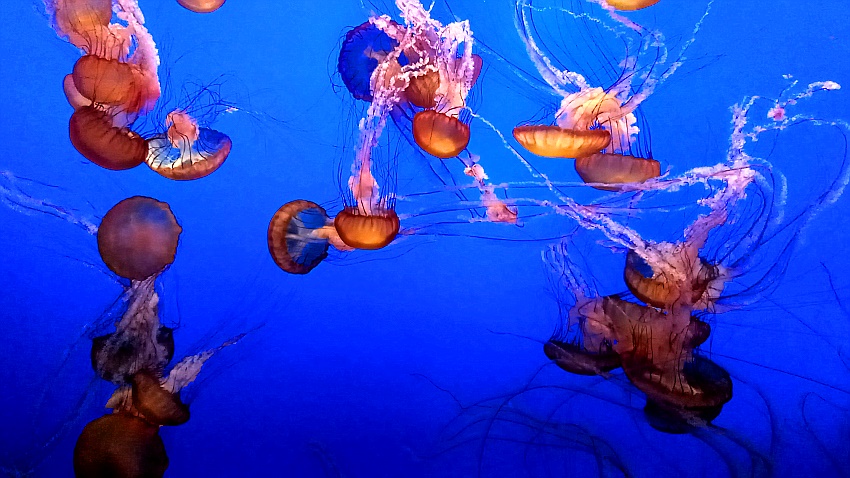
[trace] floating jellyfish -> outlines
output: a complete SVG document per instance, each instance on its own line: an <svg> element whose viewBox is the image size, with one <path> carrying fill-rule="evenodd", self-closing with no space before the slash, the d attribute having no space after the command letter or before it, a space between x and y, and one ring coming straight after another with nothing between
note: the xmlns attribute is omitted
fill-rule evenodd
<svg viewBox="0 0 850 478"><path fill-rule="evenodd" d="M133 415L117 413L101 417L87 424L76 443L73 460L75 477L80 478L95 478L107 476L126 477L156 477L163 476L168 466L168 459L163 441L159 435L159 427Z"/></svg>
<svg viewBox="0 0 850 478"><path fill-rule="evenodd" d="M600 4L606 3L617 10L628 11L632 11L642 9L654 5L660 1L658 0L600 0Z"/></svg>
<svg viewBox="0 0 850 478"><path fill-rule="evenodd" d="M270 254L280 268L287 272L295 274L307 274L326 258L330 244L340 250L350 250L337 234L334 223L328 216L324 208L312 202L304 200L296 200L283 205L275 214L270 222L268 230L268 245Z"/></svg>
<svg viewBox="0 0 850 478"><path fill-rule="evenodd" d="M223 6L226 0L177 0L180 5L188 10L198 13L210 13L216 11L222 6Z"/></svg>
<svg viewBox="0 0 850 478"><path fill-rule="evenodd" d="M112 120L113 116L106 112L92 106L85 106L78 109L73 113L69 122L69 136L72 144L78 152L92 162L104 168L112 170L122 170L134 168L144 162L148 152L148 145L142 137L125 126L115 126Z"/></svg>
<svg viewBox="0 0 850 478"><path fill-rule="evenodd" d="M152 170L165 177L174 180L190 180L202 178L214 172L224 163L232 148L232 142L228 136L222 133L208 128L200 127L194 118L184 111L176 110L167 115L166 120L167 132L163 135L156 135L147 139L147 156L145 161Z"/></svg>
<svg viewBox="0 0 850 478"><path fill-rule="evenodd" d="M120 202L105 215L98 231L98 248L107 266L119 276L134 280L143 280L160 272L174 261L180 233L182 230L167 204L147 197L136 196Z"/></svg>

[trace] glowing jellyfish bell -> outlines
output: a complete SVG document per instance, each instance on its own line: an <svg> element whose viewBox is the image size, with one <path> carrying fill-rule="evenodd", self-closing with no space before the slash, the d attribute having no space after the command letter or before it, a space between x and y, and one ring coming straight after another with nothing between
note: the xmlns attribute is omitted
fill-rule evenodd
<svg viewBox="0 0 850 478"><path fill-rule="evenodd" d="M159 427L140 418L124 413L116 413L103 416L87 424L76 443L73 456L74 473L77 478L98 478L107 476L124 477L162 477L169 463L164 444L158 433Z"/></svg>
<svg viewBox="0 0 850 478"><path fill-rule="evenodd" d="M211 13L223 6L226 0L176 0L180 5L188 10L198 13Z"/></svg>
<svg viewBox="0 0 850 478"><path fill-rule="evenodd" d="M146 279L160 272L174 261L180 233L182 230L167 204L148 197L136 196L121 201L108 211L102 221L97 234L98 248L102 258L110 270L122 277L138 281Z"/></svg>
<svg viewBox="0 0 850 478"><path fill-rule="evenodd" d="M227 158L232 148L232 141L227 135L209 128L199 127L196 120L185 111L175 110L168 114L166 118L167 130L165 134L153 136L147 140L147 153L145 161L152 170L167 178L175 180L190 180L202 178L216 171Z"/></svg>
<svg viewBox="0 0 850 478"><path fill-rule="evenodd" d="M296 200L283 205L272 218L269 225L267 238L269 251L276 264L285 271L294 274L307 274L327 257L329 246L334 245L337 249L350 250L339 237L333 224L324 208L315 203L304 200Z"/></svg>
<svg viewBox="0 0 850 478"><path fill-rule="evenodd" d="M627 11L632 11L642 9L654 5L661 0L600 0L603 2L618 10Z"/></svg>
<svg viewBox="0 0 850 478"><path fill-rule="evenodd" d="M93 106L84 106L77 109L72 115L69 121L69 137L72 144L77 151L88 160L104 168L112 170L123 170L133 168L144 162L148 152L148 146L143 138L125 126L115 124L113 120L117 117L109 112Z"/></svg>

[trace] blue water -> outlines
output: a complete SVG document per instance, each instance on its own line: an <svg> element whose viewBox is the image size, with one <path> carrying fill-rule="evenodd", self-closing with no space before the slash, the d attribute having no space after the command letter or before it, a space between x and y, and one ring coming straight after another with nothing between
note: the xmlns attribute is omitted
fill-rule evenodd
<svg viewBox="0 0 850 478"><path fill-rule="evenodd" d="M231 1L213 15L192 14L170 0L139 0L161 52L161 82L170 88L172 106L204 85L214 85L239 110L216 117L214 127L233 138L233 152L220 170L198 181L174 183L143 166L122 173L104 170L81 157L68 141L67 122L72 110L63 96L62 81L80 54L51 30L40 2L24 0L0 4L0 136L2 273L0 277L0 469L5 476L72 477L72 447L84 424L102 415L113 385L95 378L88 360L94 325L108 323L124 287L100 262L95 236L85 229L123 198L143 194L169 203L183 228L176 261L159 279L162 322L176 327L177 358L199 352L246 331L249 335L213 358L183 395L193 414L187 425L161 429L171 463L165 476L302 476L307 477L454 476L847 476L850 463L850 265L850 203L845 194L830 205L820 196L840 172L850 133L839 127L804 124L762 138L752 149L787 180L787 221L814 204L825 203L807 227L786 238L794 248L787 267L749 276L769 290L755 301L712 317L712 338L701 348L734 378L734 397L711 427L670 436L651 429L642 413L644 397L619 373L608 380L566 374L548 362L541 349L558 322L558 306L541 252L577 228L568 218L520 211L523 227L474 223L440 226L402 238L382 251L334 254L305 277L286 274L269 257L266 240L267 221L282 204L301 197L340 210L340 179L348 177L360 107L351 99L336 73L336 55L345 32L377 11L400 19L393 3ZM680 69L643 104L653 156L675 173L723 161L728 146L732 105L751 95L778 97L794 77L797 92L816 80L850 84L850 33L845 2L715 1ZM558 102L536 92L516 72L535 73L514 26L515 4L509 0L452 0L433 7L438 20L468 19L487 66L476 91L475 110L510 138L510 128ZM391 123L384 132L400 154L397 211L411 216L431 207L455 221L465 209ZM664 32L673 52L689 39L706 3L665 1L628 17ZM480 156L494 182L537 182L482 122L474 119L471 149ZM608 294L622 291L622 251L612 254L591 235L574 243L591 262L589 273ZM794 113L828 122L850 118L850 92L824 91L794 106ZM648 233L681 230L695 211L670 209L642 227ZM572 166L536 157L534 164L559 181L577 181ZM564 50L582 65L617 64L620 51L604 61ZM447 163L458 182L468 183L458 164Z"/></svg>

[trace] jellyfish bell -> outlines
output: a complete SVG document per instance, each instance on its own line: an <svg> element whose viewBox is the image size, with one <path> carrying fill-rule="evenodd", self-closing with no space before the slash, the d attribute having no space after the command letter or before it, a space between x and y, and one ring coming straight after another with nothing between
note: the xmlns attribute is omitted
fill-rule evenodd
<svg viewBox="0 0 850 478"><path fill-rule="evenodd" d="M576 158L575 167L576 171L585 183L602 183L592 186L598 189L616 191L622 189L616 185L631 183L641 183L653 178L660 176L660 163L653 159L645 159L630 155L607 153L595 153L591 155Z"/></svg>
<svg viewBox="0 0 850 478"><path fill-rule="evenodd" d="M182 230L167 203L143 196L136 196L121 201L108 211L104 217L98 230L97 239L99 252L107 267L118 275L125 278L140 281L159 273L174 261L180 234Z"/></svg>
<svg viewBox="0 0 850 478"><path fill-rule="evenodd" d="M315 203L304 200L296 200L288 203L279 208L270 221L267 234L269 252L277 265L285 271L294 274L305 274L309 272L328 256L329 242L327 234L322 234L327 228L332 227L332 223L324 208Z"/></svg>
<svg viewBox="0 0 850 478"><path fill-rule="evenodd" d="M514 138L527 150L540 156L554 158L572 158L585 157L603 150L611 143L611 133L603 129L581 130L566 129L555 125L527 125L514 127L513 134Z"/></svg>
<svg viewBox="0 0 850 478"><path fill-rule="evenodd" d="M152 170L167 178L175 180L192 180L202 178L216 171L227 158L232 148L232 141L227 135L209 128L199 127L197 121L184 111L174 110L166 116L167 133L150 137L147 141L147 155L145 161Z"/></svg>
<svg viewBox="0 0 850 478"><path fill-rule="evenodd" d="M448 159L456 156L466 149L470 139L470 127L455 117L432 110L424 110L416 113L413 120L413 135L416 142L423 150L441 159Z"/></svg>
<svg viewBox="0 0 850 478"><path fill-rule="evenodd" d="M140 370L133 375L131 380L132 388L132 398L133 406L143 415L145 420L155 425L174 426L186 423L190 416L189 408L180 399L179 393L173 393L164 389L160 378L149 370Z"/></svg>
<svg viewBox="0 0 850 478"><path fill-rule="evenodd" d="M69 138L76 150L87 159L101 167L112 170L123 170L135 167L144 162L148 152L148 146L144 139L139 135L123 125L117 126L114 123L115 116L109 112L93 106L84 106L75 110L69 121Z"/></svg>
<svg viewBox="0 0 850 478"><path fill-rule="evenodd" d="M164 444L158 433L159 427L151 424L140 418L124 413L113 413L97 419L86 425L79 437L74 448L73 459L74 473L77 478L93 478L110 477L143 478L162 477L169 464Z"/></svg>
<svg viewBox="0 0 850 478"><path fill-rule="evenodd" d="M71 74L76 89L79 94L95 103L113 106L120 106L127 105L131 110L141 103L139 97L143 94L139 89L141 85L137 86L136 81L140 74L138 65L100 57L92 54L88 54L80 57L75 64Z"/></svg>
<svg viewBox="0 0 850 478"><path fill-rule="evenodd" d="M85 45L93 33L109 24L112 18L112 0L53 0L45 2L49 12L53 18L53 25L59 35L67 38L73 44L77 46Z"/></svg>
<svg viewBox="0 0 850 478"><path fill-rule="evenodd" d="M373 98L372 77L377 66L398 46L398 42L376 26L373 22L367 21L347 32L343 41L337 61L337 69L346 87L354 98L371 102Z"/></svg>
<svg viewBox="0 0 850 478"><path fill-rule="evenodd" d="M177 0L178 4L179 4L186 9L196 13L210 13L216 11L222 6L223 6L226 0Z"/></svg>
<svg viewBox="0 0 850 478"><path fill-rule="evenodd" d="M661 0L601 0L617 10L626 11L633 11L642 9L654 5Z"/></svg>
<svg viewBox="0 0 850 478"><path fill-rule="evenodd" d="M399 232L400 224L398 216L393 209L383 209L365 214L357 208L347 207L334 218L334 226L340 238L346 245L358 249L374 250L382 248L390 244Z"/></svg>
<svg viewBox="0 0 850 478"><path fill-rule="evenodd" d="M664 256L669 269L665 271L653 268L634 250L627 252L624 278L630 292L643 302L659 308L669 307L677 301L683 300L697 309L706 309L718 300L723 289L724 283L729 279L720 265L713 265L703 258L698 256L696 263L690 258L690 254L679 247Z"/></svg>

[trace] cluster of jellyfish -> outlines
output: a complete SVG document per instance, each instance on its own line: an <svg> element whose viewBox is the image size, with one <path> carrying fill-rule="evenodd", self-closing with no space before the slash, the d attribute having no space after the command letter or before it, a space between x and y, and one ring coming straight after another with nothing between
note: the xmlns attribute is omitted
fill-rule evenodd
<svg viewBox="0 0 850 478"><path fill-rule="evenodd" d="M107 212L97 230L98 250L106 266L118 276L129 281L123 297L126 309L111 333L92 338L91 365L98 377L117 386L105 406L113 411L85 425L76 443L73 460L75 475L79 477L130 476L163 476L169 463L164 444L158 433L161 426L177 426L189 421L189 407L180 400L180 391L196 378L203 364L218 350L239 341L240 336L230 340L219 347L186 357L169 367L174 355L174 330L161 324L158 309L159 298L155 288L156 279L174 260L182 230L168 204L143 196L135 196L121 201Z"/></svg>
<svg viewBox="0 0 850 478"><path fill-rule="evenodd" d="M192 114L191 107L176 109L165 115L163 131L139 132L132 130L138 119L154 109L162 93L158 73L160 61L158 50L151 35L145 26L145 19L135 0L44 0L52 26L58 35L80 50L82 55L63 82L65 96L74 110L69 121L69 137L74 148L85 158L97 165L110 170L127 170L145 163L158 174L173 180L190 180L205 177L218 169L229 155L232 145L230 138L223 133L200 126ZM223 1L184 1L180 4L193 11L210 12L220 7Z"/></svg>
<svg viewBox="0 0 850 478"><path fill-rule="evenodd" d="M629 42L626 55L607 81L559 65L534 26L532 0L516 0L516 28L539 78L560 102L551 119L516 124L511 137L501 135L509 159L519 161L545 197L505 198L509 183L492 183L478 156L469 151L473 120L493 125L473 111L471 95L485 66L467 19L443 24L418 0L396 0L401 21L377 13L345 34L335 66L349 96L363 106L349 175L340 188L342 206L333 216L319 203L301 199L286 203L273 215L267 230L268 249L276 265L290 274L307 274L327 258L331 247L339 251L382 249L417 229L401 227L408 216L397 212L396 160L381 156L380 141L388 128L396 128L419 153L442 163L457 159L481 199L465 206L483 209L480 222L518 225L526 207L575 224L579 231L602 235L607 247L623 254L621 289L604 292L570 251L571 235L542 254L566 299L557 328L542 348L550 363L571 374L608 378L621 369L625 379L645 396L644 415L650 426L665 433L684 433L710 426L733 396L731 375L699 350L712 334L705 315L736 307L736 300L755 300L769 286L745 279L765 243L787 240L771 268L786 265L795 237L779 230L799 231L821 206L837 200L848 181L847 164L815 205L783 222L777 204L751 204L773 195L770 163L748 155L746 147L768 131L778 131L803 122L847 127L791 113L790 109L816 93L840 88L834 81L815 82L799 89L795 81L771 104L765 124L752 125L751 111L765 99L753 96L733 108L731 143L724 162L672 175L648 151L639 107L680 67L693 38L683 44L678 54L669 53L660 32L638 25L623 12L651 8L659 1L582 0L592 13L580 13ZM155 280L174 261L181 228L167 204L140 195L120 202L107 213L97 231L98 249L107 268L130 283L125 292L126 310L111 333L92 339L91 364L98 377L117 386L106 406L113 411L84 427L73 453L76 476L163 476L169 463L158 427L185 424L190 414L178 393L198 376L204 361L236 339L173 364L174 332L160 322ZM160 96L158 52L135 0L46 0L54 30L83 53L64 82L65 95L74 110L69 123L70 142L87 160L111 171L146 165L168 179L187 180L205 177L221 167L233 146L225 134L200 126L188 108L174 110L164 116L164 130L150 134L133 130L139 118L154 111ZM657 193L677 191L701 187L694 218L674 240L651 240L632 224L641 203ZM610 196L598 203L582 204L565 193L563 185L535 166L533 157L572 160L582 186ZM183 7L200 13L216 11L225 1L177 0ZM736 241L723 241L730 224L743 232ZM614 213L621 202L633 209L623 218ZM748 215L750 206L771 212ZM699 32L704 15L692 31Z"/></svg>
<svg viewBox="0 0 850 478"><path fill-rule="evenodd" d="M517 0L515 24L528 54L548 92L561 100L553 118L515 126L513 144L501 134L509 158L517 158L550 197L501 200L494 193L510 184L490 184L478 157L468 152L472 118L491 124L471 111L467 98L482 69L483 59L472 50L475 44L468 20L442 24L417 0L396 0L402 23L380 14L347 32L339 51L337 70L348 92L355 100L366 102L350 177L341 192L343 206L333 219L320 204L304 200L289 201L276 212L268 228L268 246L275 263L286 272L305 275L325 259L331 246L341 251L384 248L405 233L396 210L395 174L375 168L395 168L397 163L375 164L374 153L388 120L423 153L442 160L458 158L480 192L487 222L517 224L523 205L549 209L549 214L565 217L589 233L601 234L609 248L624 254L623 289L603 293L574 260L566 243L550 247L543 256L568 300L553 336L543 344L546 358L571 374L608 377L617 369L646 397L644 412L648 424L662 432L678 434L709 426L733 396L730 374L699 350L712 331L703 316L735 308L735 299L753 301L770 286L745 277L766 244L784 241L772 267L784 268L797 236L780 234L780 230L800 231L822 205L835 201L848 181L846 163L816 204L783 223L779 204L761 205L763 215L746 216L753 199L773 196L771 164L749 155L744 148L767 131L779 131L802 122L843 126L786 111L816 93L841 88L835 81L816 82L797 90L795 80L771 106L765 124L751 125L751 108L767 99L752 97L733 108L731 143L725 161L672 176L647 150L639 108L657 88L679 69L707 14L707 9L677 54L668 51L661 33L633 22L625 12L650 8L659 1L586 0L584 9L570 15L597 24L627 42L626 55L605 82L592 72L598 85L575 69L559 67L535 27L532 0ZM648 239L629 224L644 200L660 192L676 192L688 188L705 190L695 204L695 218L674 241ZM609 194L607 203L581 204L564 192L563 185L533 165L528 155L572 160L583 185ZM612 202L620 200L634 210L622 220ZM734 223L744 233L733 241L724 231Z"/></svg>

